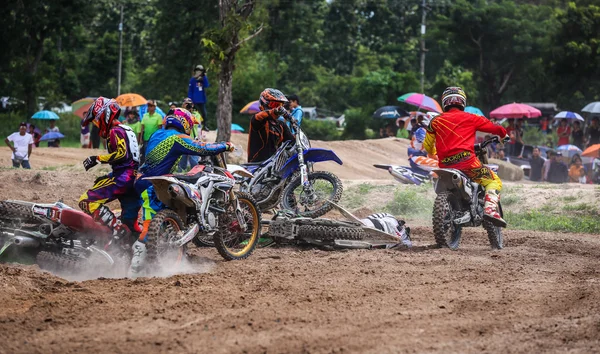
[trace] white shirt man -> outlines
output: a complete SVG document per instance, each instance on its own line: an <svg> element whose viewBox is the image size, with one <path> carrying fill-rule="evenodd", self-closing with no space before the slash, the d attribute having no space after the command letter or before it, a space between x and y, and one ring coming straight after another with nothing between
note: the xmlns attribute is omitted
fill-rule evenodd
<svg viewBox="0 0 600 354"><path fill-rule="evenodd" d="M20 124L19 131L12 134L5 139L5 143L11 149L12 153L12 162L14 168L18 168L21 166L26 169L30 169L29 158L31 154L34 142L31 134L27 133L27 124L23 122Z"/></svg>

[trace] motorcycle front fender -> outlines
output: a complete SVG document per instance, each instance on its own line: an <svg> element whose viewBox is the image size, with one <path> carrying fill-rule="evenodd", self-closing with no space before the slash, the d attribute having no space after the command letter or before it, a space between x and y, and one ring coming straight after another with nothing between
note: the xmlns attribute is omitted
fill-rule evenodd
<svg viewBox="0 0 600 354"><path fill-rule="evenodd" d="M312 163L328 161L333 161L341 165L344 163L342 161L333 151L319 148L311 148L303 151L305 163L311 162ZM298 156L299 155L295 154L291 157L290 157L283 167L280 172L283 179L287 178L296 171L298 170L299 166Z"/></svg>

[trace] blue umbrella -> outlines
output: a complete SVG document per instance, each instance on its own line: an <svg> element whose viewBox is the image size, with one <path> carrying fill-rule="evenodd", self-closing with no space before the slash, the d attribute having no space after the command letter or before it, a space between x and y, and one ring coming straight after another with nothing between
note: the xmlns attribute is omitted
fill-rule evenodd
<svg viewBox="0 0 600 354"><path fill-rule="evenodd" d="M48 141L52 140L63 139L65 136L62 134L58 132L51 132L44 134L40 139L40 141Z"/></svg>
<svg viewBox="0 0 600 354"><path fill-rule="evenodd" d="M563 152L563 156L566 153L568 157L571 157L577 154L581 155L582 151L581 149L574 145L568 144L566 145L562 145L557 147L556 150L559 151Z"/></svg>
<svg viewBox="0 0 600 354"><path fill-rule="evenodd" d="M241 131L241 132L245 131L240 125L236 124L232 124L231 126L231 130L234 131Z"/></svg>
<svg viewBox="0 0 600 354"><path fill-rule="evenodd" d="M139 113L140 121L143 117L143 116L147 111L147 105L141 105L139 109ZM159 114L160 116L164 118L166 114L157 106L155 108L155 112Z"/></svg>
<svg viewBox="0 0 600 354"><path fill-rule="evenodd" d="M577 113L569 111L563 111L557 114L556 114L554 118L574 119L576 119L580 121L584 121L584 118L580 115Z"/></svg>
<svg viewBox="0 0 600 354"><path fill-rule="evenodd" d="M59 116L55 113L51 111L43 110L34 114L31 118L36 119L54 120L58 120L59 118Z"/></svg>
<svg viewBox="0 0 600 354"><path fill-rule="evenodd" d="M467 106L464 111L469 113L481 116L484 116L483 112L478 108L473 106Z"/></svg>
<svg viewBox="0 0 600 354"><path fill-rule="evenodd" d="M401 108L402 107L394 106L385 106L381 107L375 111L372 117L374 118L387 119L396 119L400 117L410 116L409 115L409 113Z"/></svg>

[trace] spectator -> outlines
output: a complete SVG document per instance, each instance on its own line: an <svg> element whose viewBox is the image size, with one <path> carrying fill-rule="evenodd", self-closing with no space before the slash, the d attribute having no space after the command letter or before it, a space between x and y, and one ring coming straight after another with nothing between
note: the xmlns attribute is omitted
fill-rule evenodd
<svg viewBox="0 0 600 354"><path fill-rule="evenodd" d="M134 132L135 133L137 138L138 144L141 143L142 139L142 125L139 119L137 112L135 110L131 110L127 112L126 118L123 124L130 127Z"/></svg>
<svg viewBox="0 0 600 354"><path fill-rule="evenodd" d="M497 144L494 142L490 143L492 144L487 145L486 150L486 151L488 158L496 158L496 154ZM484 141L491 140L492 138L492 136L491 135L487 135L484 137Z"/></svg>
<svg viewBox="0 0 600 354"><path fill-rule="evenodd" d="M290 113L293 118L297 121L298 126L300 126L302 121L303 115L304 113L301 106L300 105L298 96L294 94L294 95L287 96L287 98L289 102ZM292 130L291 123L287 122L287 124L293 134L297 134L296 133L293 129ZM281 116L280 119L284 119Z"/></svg>
<svg viewBox="0 0 600 354"><path fill-rule="evenodd" d="M100 141L101 139L99 135L99 129L95 124L91 124L91 134L90 132L91 147L94 149L99 149L100 145Z"/></svg>
<svg viewBox="0 0 600 354"><path fill-rule="evenodd" d="M81 126L80 139L80 143L82 148L90 148L90 134L91 136L90 130L90 126L88 125L84 125L86 126Z"/></svg>
<svg viewBox="0 0 600 354"><path fill-rule="evenodd" d="M521 157L522 152L524 143L523 142L523 128L522 126L523 120L520 119L515 121L515 143L513 147L514 148L513 155Z"/></svg>
<svg viewBox="0 0 600 354"><path fill-rule="evenodd" d="M573 124L573 129L571 134L573 142L573 144L582 150L584 149L584 133L582 129L581 130L581 125L579 121L575 121Z"/></svg>
<svg viewBox="0 0 600 354"><path fill-rule="evenodd" d="M162 119L161 115L156 112L156 104L154 100L147 100L147 111L144 115L141 122L142 147L142 148L139 150L143 161L145 154L146 145L152 134L162 127ZM139 162L142 164L142 161Z"/></svg>
<svg viewBox="0 0 600 354"><path fill-rule="evenodd" d="M46 133L53 132L60 132L59 128L54 124L56 124L56 120L50 120L49 125L49 126L45 131ZM60 143L60 140L58 139L54 139L56 140L49 140L48 143L48 147L59 147Z"/></svg>
<svg viewBox="0 0 600 354"><path fill-rule="evenodd" d="M405 121L399 120L397 122L399 128L396 135L397 138L409 139L409 133L407 129L405 129Z"/></svg>
<svg viewBox="0 0 600 354"><path fill-rule="evenodd" d="M205 89L211 86L206 75L206 71L202 65L196 65L193 76L189 82L188 92L188 96L192 101L195 107L201 114L202 118L206 121L207 117L206 106L205 108L206 100L206 96Z"/></svg>
<svg viewBox="0 0 600 354"><path fill-rule="evenodd" d="M567 119L562 119L557 129L558 141L557 146L568 145L569 143L569 138L571 134L571 129L568 123Z"/></svg>
<svg viewBox="0 0 600 354"><path fill-rule="evenodd" d="M540 149L537 147L533 147L533 157L529 160L530 166L530 176L529 176L531 181L542 181L542 174L543 168L545 161L540 155Z"/></svg>
<svg viewBox="0 0 600 354"><path fill-rule="evenodd" d="M29 134L32 135L34 142L35 147L39 147L40 139L42 135L39 132L33 124L30 124L29 127Z"/></svg>
<svg viewBox="0 0 600 354"><path fill-rule="evenodd" d="M177 108L177 104L175 102L171 102L169 106L170 111L171 110L175 110L173 109Z"/></svg>
<svg viewBox="0 0 600 354"><path fill-rule="evenodd" d="M547 175L547 181L551 183L566 183L569 178L569 173L567 165L563 162L557 158L562 155L556 152L552 154L549 165Z"/></svg>
<svg viewBox="0 0 600 354"><path fill-rule="evenodd" d="M598 117L594 117L591 121L590 125L587 129L585 135L587 139L587 143L586 147L588 147L595 144L600 144L600 128L599 119Z"/></svg>
<svg viewBox="0 0 600 354"><path fill-rule="evenodd" d="M548 133L549 121L547 117L542 117L540 121L540 131L545 135Z"/></svg>
<svg viewBox="0 0 600 354"><path fill-rule="evenodd" d="M554 143L553 145L552 137L548 136L550 137L547 137L546 143L546 147L550 148L550 149L554 148Z"/></svg>
<svg viewBox="0 0 600 354"><path fill-rule="evenodd" d="M569 169L569 182L577 183L578 184L583 171L583 175L585 176L585 169L583 165L581 157L577 154L572 157Z"/></svg>
<svg viewBox="0 0 600 354"><path fill-rule="evenodd" d="M505 155L505 150L503 149L498 149L496 156L496 158L503 161L507 161L507 159Z"/></svg>
<svg viewBox="0 0 600 354"><path fill-rule="evenodd" d="M509 140L505 145L505 152L507 156L513 156L514 153L516 149L515 148L516 141L515 124L515 120L509 120L508 123L509 124L507 128L506 127L507 134L510 138L510 142Z"/></svg>
<svg viewBox="0 0 600 354"><path fill-rule="evenodd" d="M19 132L15 132L8 136L5 140L6 145L11 149L12 153L12 164L14 168L18 168L21 166L25 169L29 169L31 168L28 160L31 155L34 142L31 134L27 133L27 124L24 122L22 122L19 127ZM13 145L10 145L12 141Z"/></svg>

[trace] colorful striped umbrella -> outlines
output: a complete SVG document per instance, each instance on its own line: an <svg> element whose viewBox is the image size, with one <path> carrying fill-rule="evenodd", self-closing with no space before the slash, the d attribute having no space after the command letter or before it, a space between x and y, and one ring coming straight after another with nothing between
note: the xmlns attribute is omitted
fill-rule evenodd
<svg viewBox="0 0 600 354"><path fill-rule="evenodd" d="M83 118L93 103L95 99L96 98L89 97L85 97L87 98L83 98L76 101L71 104L73 114L81 118Z"/></svg>
<svg viewBox="0 0 600 354"><path fill-rule="evenodd" d="M430 111L434 111L440 113L442 112L442 108L436 100L430 97L420 93L408 93L398 97L398 101L406 103L417 107L420 109L425 109Z"/></svg>
<svg viewBox="0 0 600 354"><path fill-rule="evenodd" d="M254 114L259 112L260 110L259 103L258 99L257 101L254 101L250 102L243 107L240 111L241 114Z"/></svg>
<svg viewBox="0 0 600 354"><path fill-rule="evenodd" d="M584 121L584 118L580 115L577 113L569 111L563 111L559 113L553 118L575 119L576 119L580 121Z"/></svg>
<svg viewBox="0 0 600 354"><path fill-rule="evenodd" d="M525 104L517 103L510 103L497 108L490 113L490 118L512 118L517 119L525 117L530 118L541 117L541 111L531 106Z"/></svg>

